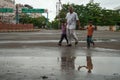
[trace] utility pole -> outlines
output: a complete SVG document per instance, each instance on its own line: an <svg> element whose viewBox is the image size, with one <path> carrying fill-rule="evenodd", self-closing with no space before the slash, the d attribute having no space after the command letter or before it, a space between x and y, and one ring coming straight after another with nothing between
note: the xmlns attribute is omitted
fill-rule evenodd
<svg viewBox="0 0 120 80"><path fill-rule="evenodd" d="M18 4L16 4L16 24L19 24L19 15Z"/></svg>
<svg viewBox="0 0 120 80"><path fill-rule="evenodd" d="M60 11L62 7L62 5L61 0L58 1L60 2L56 2L56 15L58 18L59 22L58 26L60 29Z"/></svg>
<svg viewBox="0 0 120 80"><path fill-rule="evenodd" d="M48 28L48 18L49 14L47 8L45 12L47 13L47 16L46 25Z"/></svg>

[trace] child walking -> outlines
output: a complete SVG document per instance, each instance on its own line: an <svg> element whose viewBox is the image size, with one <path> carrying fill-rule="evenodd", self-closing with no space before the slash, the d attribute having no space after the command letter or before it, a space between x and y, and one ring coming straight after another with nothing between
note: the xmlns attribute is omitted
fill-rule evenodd
<svg viewBox="0 0 120 80"><path fill-rule="evenodd" d="M89 21L89 24L87 28L87 48L90 48L90 43L94 44L93 45L94 47L95 44L92 39L93 34L94 30L94 28L91 21L90 23Z"/></svg>
<svg viewBox="0 0 120 80"><path fill-rule="evenodd" d="M62 44L62 42L65 37L67 43L68 45L68 41L66 31L66 23L63 19L62 23L62 27L61 25L62 32L60 40L58 44L60 47Z"/></svg>

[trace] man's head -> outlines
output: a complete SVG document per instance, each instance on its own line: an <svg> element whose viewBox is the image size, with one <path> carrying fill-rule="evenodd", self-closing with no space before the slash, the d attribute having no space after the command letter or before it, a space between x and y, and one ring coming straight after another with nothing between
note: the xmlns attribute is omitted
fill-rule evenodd
<svg viewBox="0 0 120 80"><path fill-rule="evenodd" d="M69 12L72 13L73 11L73 7L71 6L69 6Z"/></svg>

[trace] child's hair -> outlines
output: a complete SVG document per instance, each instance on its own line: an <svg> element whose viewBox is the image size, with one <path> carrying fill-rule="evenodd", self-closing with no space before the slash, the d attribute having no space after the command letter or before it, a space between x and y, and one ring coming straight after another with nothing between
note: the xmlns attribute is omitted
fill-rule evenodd
<svg viewBox="0 0 120 80"><path fill-rule="evenodd" d="M92 26L91 23L90 26Z"/></svg>

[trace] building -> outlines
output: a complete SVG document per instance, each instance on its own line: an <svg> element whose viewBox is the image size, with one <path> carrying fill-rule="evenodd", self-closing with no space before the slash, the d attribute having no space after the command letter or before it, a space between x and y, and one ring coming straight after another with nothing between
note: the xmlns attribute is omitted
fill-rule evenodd
<svg viewBox="0 0 120 80"><path fill-rule="evenodd" d="M0 13L0 21L3 22L7 23L11 23L15 17L15 12L13 13ZM11 8L15 10L15 0L1 0L0 3L0 8Z"/></svg>
<svg viewBox="0 0 120 80"><path fill-rule="evenodd" d="M30 13L30 15L29 13L30 17L35 18L37 18L43 15L40 13Z"/></svg>

